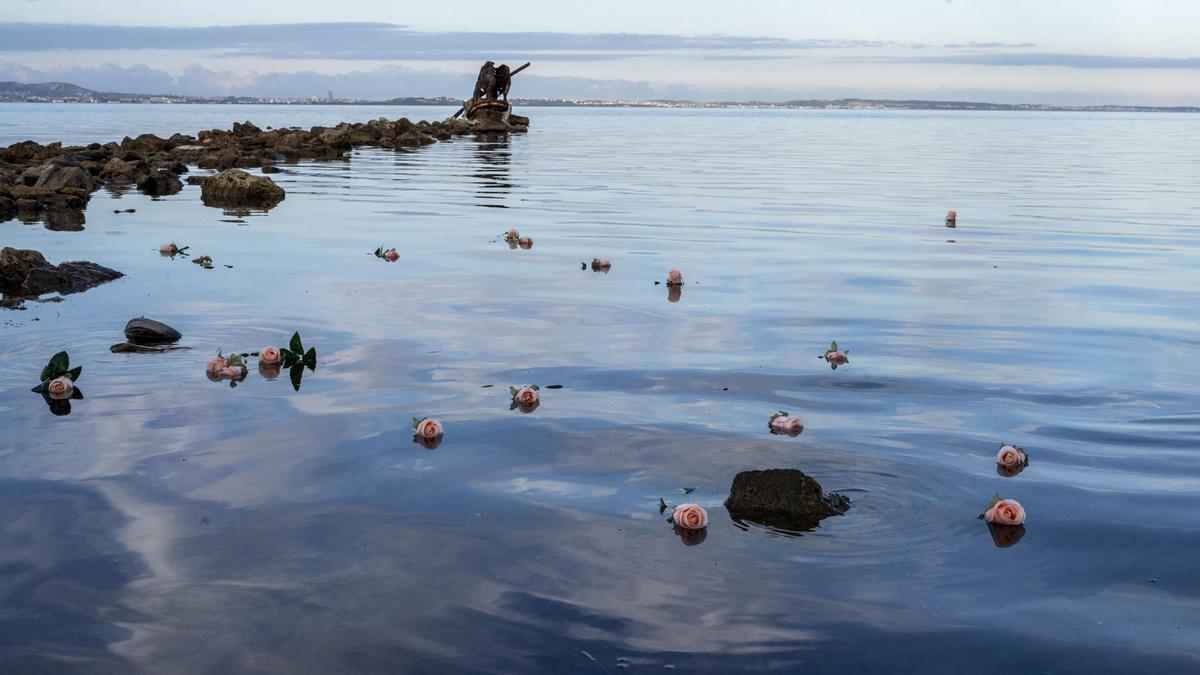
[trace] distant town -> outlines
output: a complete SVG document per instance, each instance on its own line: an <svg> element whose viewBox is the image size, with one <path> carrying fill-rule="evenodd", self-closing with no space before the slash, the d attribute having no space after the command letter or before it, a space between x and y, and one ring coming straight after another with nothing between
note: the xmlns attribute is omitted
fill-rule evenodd
<svg viewBox="0 0 1200 675"><path fill-rule="evenodd" d="M1082 106L1039 104L1009 104L957 101L866 99L798 100L782 102L703 102L680 100L650 100L546 98L536 99L513 99L513 104L522 106L575 107L705 108L875 110L923 110L1157 112L1198 113L1200 107L1174 107L1111 105ZM356 100L335 98L333 92L305 97L191 96L101 92L66 83L36 83L0 82L0 103L85 103L140 104L336 105L459 106L462 100L450 97L401 97L385 100Z"/></svg>

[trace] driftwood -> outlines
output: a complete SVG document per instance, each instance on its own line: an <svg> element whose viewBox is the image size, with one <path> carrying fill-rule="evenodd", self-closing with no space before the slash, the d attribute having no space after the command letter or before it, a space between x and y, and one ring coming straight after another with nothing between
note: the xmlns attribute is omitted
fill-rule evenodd
<svg viewBox="0 0 1200 675"><path fill-rule="evenodd" d="M502 103L503 107L507 108L507 98L511 83L511 78L532 64L528 62L510 71L507 65L503 64L496 68L493 61L487 61L482 66L473 91L472 98L451 117L456 118L467 112L487 103L493 102Z"/></svg>

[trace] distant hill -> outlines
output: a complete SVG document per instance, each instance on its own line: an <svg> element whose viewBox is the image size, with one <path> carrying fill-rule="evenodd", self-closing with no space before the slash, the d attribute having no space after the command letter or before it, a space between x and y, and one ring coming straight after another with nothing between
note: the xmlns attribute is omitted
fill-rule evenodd
<svg viewBox="0 0 1200 675"><path fill-rule="evenodd" d="M67 98L76 99L94 96L96 92L73 84L60 82L38 83L21 83L12 81L0 82L0 100L7 101L21 101L31 98Z"/></svg>

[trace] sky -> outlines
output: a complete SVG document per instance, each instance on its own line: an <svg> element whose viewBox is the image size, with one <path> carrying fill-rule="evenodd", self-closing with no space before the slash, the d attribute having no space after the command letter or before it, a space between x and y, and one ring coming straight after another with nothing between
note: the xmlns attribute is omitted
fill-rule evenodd
<svg viewBox="0 0 1200 675"><path fill-rule="evenodd" d="M513 82L514 97L787 101L800 99L867 98L962 100L1010 103L1200 105L1200 3L1195 0L730 0L565 2L558 0L419 2L368 0L207 0L201 4L79 0L5 0L0 8L0 81L63 81L105 91L198 95L323 96L331 90L337 98L384 99L400 96L468 96L481 61L534 64Z"/></svg>

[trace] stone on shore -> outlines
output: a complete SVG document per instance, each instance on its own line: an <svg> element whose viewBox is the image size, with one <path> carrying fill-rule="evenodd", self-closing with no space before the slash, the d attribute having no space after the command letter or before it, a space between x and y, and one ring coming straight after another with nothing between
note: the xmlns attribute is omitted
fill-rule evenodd
<svg viewBox="0 0 1200 675"><path fill-rule="evenodd" d="M205 179L202 185L202 200L206 206L235 208L240 207L249 207L269 209L275 206L285 198L285 191L266 176L254 176L238 169L227 169Z"/></svg>
<svg viewBox="0 0 1200 675"><path fill-rule="evenodd" d="M725 505L734 521L748 521L788 531L807 531L816 527L823 518L843 514L851 504L845 496L825 492L815 480L797 469L769 469L740 472L735 476Z"/></svg>

